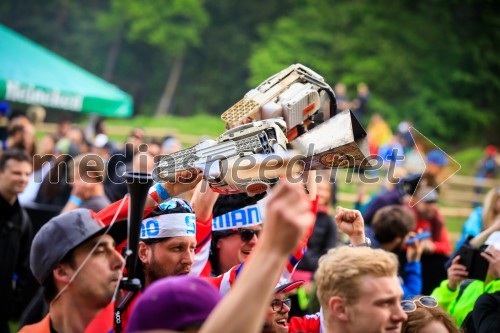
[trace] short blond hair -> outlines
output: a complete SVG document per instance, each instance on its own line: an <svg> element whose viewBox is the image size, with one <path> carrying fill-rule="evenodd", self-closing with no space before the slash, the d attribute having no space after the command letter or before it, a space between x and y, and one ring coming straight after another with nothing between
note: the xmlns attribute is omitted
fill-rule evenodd
<svg viewBox="0 0 500 333"><path fill-rule="evenodd" d="M358 247L354 248L343 246L343 247L332 249L319 259L319 266L315 276L317 287L317 295L321 305L324 309L328 308L329 300L332 296L340 296L346 299L347 302L351 304L355 303L361 295L361 289L362 285L361 278L366 275L371 275L379 277L396 276L398 268L398 259L394 254L380 249L373 249L365 247Z"/></svg>

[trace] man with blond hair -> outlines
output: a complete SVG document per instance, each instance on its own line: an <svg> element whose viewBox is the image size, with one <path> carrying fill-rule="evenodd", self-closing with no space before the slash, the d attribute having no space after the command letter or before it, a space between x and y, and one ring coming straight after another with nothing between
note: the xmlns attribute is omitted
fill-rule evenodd
<svg viewBox="0 0 500 333"><path fill-rule="evenodd" d="M403 291L397 276L398 261L395 255L380 249L373 249L365 247L341 247L330 251L320 259L318 270L316 274L317 293L322 309L322 319L325 333L342 333L401 332L402 322L408 317L399 305L403 295Z"/></svg>

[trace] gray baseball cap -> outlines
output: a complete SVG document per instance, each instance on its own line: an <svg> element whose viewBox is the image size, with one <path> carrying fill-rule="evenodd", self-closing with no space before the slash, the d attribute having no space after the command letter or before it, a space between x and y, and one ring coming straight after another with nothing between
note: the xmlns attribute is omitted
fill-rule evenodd
<svg viewBox="0 0 500 333"><path fill-rule="evenodd" d="M30 256L30 267L33 274L39 283L43 285L46 280L50 275L52 271L65 256L72 250L95 236L102 234L107 230L108 226L101 221L93 211L87 209L79 208L55 217L50 220L38 231L33 240ZM126 239L126 230L127 224L124 220L113 224L108 234L113 237L118 245Z"/></svg>

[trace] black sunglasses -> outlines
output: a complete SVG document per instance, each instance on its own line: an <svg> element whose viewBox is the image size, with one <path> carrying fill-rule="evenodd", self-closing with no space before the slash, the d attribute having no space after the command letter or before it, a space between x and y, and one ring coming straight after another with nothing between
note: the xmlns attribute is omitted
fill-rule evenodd
<svg viewBox="0 0 500 333"><path fill-rule="evenodd" d="M242 241L244 242L248 242L252 240L254 236L254 234L258 238L261 230L257 230L245 228L238 228L240 229L235 229L222 231L218 232L221 236L221 238L224 238L232 235L239 234Z"/></svg>

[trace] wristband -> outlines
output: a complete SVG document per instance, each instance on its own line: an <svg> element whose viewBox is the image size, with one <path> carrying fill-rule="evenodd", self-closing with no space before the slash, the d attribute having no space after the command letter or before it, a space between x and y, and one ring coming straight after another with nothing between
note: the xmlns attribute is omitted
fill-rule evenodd
<svg viewBox="0 0 500 333"><path fill-rule="evenodd" d="M155 187L160 198L164 201L170 198L171 197L169 193L165 190L159 183L155 185Z"/></svg>
<svg viewBox="0 0 500 333"><path fill-rule="evenodd" d="M160 203L165 201L171 197L169 193L158 183L152 187L151 187L149 195L155 202L159 204Z"/></svg>
<svg viewBox="0 0 500 333"><path fill-rule="evenodd" d="M72 203L78 206L81 206L83 202L81 198L77 197L78 196L71 195L68 200L68 202Z"/></svg>

